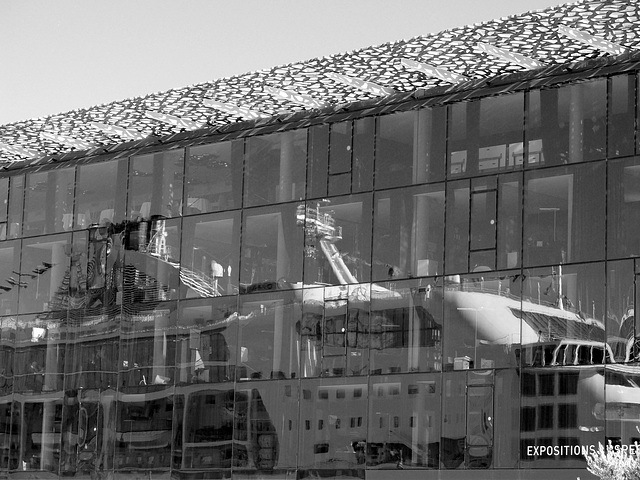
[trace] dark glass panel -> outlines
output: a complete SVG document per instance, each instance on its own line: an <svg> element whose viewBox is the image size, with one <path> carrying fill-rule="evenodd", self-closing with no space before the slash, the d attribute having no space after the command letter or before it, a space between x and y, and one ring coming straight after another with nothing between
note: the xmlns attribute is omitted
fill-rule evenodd
<svg viewBox="0 0 640 480"><path fill-rule="evenodd" d="M71 250L70 246L71 234L60 234L52 236L23 241L22 250L22 262L19 277L13 276L14 288L20 288L19 301L19 312L24 313L66 310L68 306Z"/></svg>
<svg viewBox="0 0 640 480"><path fill-rule="evenodd" d="M20 410L21 434L30 441L21 442L20 455L23 464L18 466L18 470L29 471L35 478L39 475L54 476L59 472L60 460L59 448L61 444L62 416L62 399L46 398L22 402L16 405ZM37 470L43 472L38 475Z"/></svg>
<svg viewBox="0 0 640 480"><path fill-rule="evenodd" d="M201 297L210 297L233 294L237 292L239 262L240 211L226 213L196 216L184 219L182 229L182 248L180 276L182 289L180 298Z"/></svg>
<svg viewBox="0 0 640 480"><path fill-rule="evenodd" d="M451 281L445 286L444 351L445 368L457 370L514 367L518 365L516 353L520 343L520 319L519 315L520 303L521 277L517 272L481 272L463 276L457 281Z"/></svg>
<svg viewBox="0 0 640 480"><path fill-rule="evenodd" d="M353 130L354 130L353 141L353 157L352 190L353 193L367 191L371 190L373 186L374 145L375 135L375 117L366 117L354 121Z"/></svg>
<svg viewBox="0 0 640 480"><path fill-rule="evenodd" d="M300 290L294 291L267 293L240 297L240 307L238 339L239 348L237 361L240 369L239 380L254 379L274 379L295 378L300 372L298 361L298 332L301 319L302 303L296 294Z"/></svg>
<svg viewBox="0 0 640 480"><path fill-rule="evenodd" d="M424 279L381 283L373 285L371 297L370 358L372 372L386 373L423 371L439 371L442 367L441 344L443 320L443 302L442 287L436 278L422 278Z"/></svg>
<svg viewBox="0 0 640 480"><path fill-rule="evenodd" d="M498 468L517 468L519 455L519 432L521 428L520 417L520 372L515 369L504 369L494 371L494 414L493 418L486 417L480 420L486 422L487 427L493 427L493 467ZM481 371L480 375L486 373Z"/></svg>
<svg viewBox="0 0 640 480"><path fill-rule="evenodd" d="M183 210L183 215L212 212L241 208L242 192L242 178L244 143L241 139L235 141L223 142L189 148L185 169L185 198Z"/></svg>
<svg viewBox="0 0 640 480"><path fill-rule="evenodd" d="M130 165L128 206L129 218L133 220L148 220L155 216L174 217L181 215L183 195L184 167L184 150L179 149L132 157Z"/></svg>
<svg viewBox="0 0 640 480"><path fill-rule="evenodd" d="M605 158L606 126L606 78L587 82L569 85L564 87L530 91L528 95L528 116L526 133L528 149L527 167L533 167L544 165L557 165Z"/></svg>
<svg viewBox="0 0 640 480"><path fill-rule="evenodd" d="M604 259L605 215L605 164L600 162L594 164L560 168L529 173L525 175L524 235L524 265L529 266Z"/></svg>
<svg viewBox="0 0 640 480"><path fill-rule="evenodd" d="M24 175L17 175L9 178L9 200L7 224L8 224L8 230L6 233L7 238L17 238L21 236L22 232L22 222L24 210L24 187L25 179Z"/></svg>
<svg viewBox="0 0 640 480"><path fill-rule="evenodd" d="M396 279L419 276L443 274L444 234L444 185L405 188L376 193L373 242L373 280Z"/></svg>
<svg viewBox="0 0 640 480"><path fill-rule="evenodd" d="M611 77L609 85L609 108L608 131L608 157L630 156L634 154L635 105L635 88L636 80L635 75L620 75Z"/></svg>
<svg viewBox="0 0 640 480"><path fill-rule="evenodd" d="M587 365L609 363L613 361L613 352L606 343L604 319L605 313L605 269L602 263L580 265L562 265L553 267L525 270L522 291L523 300L520 314L522 318L522 352L520 357L523 365L540 366Z"/></svg>
<svg viewBox="0 0 640 480"><path fill-rule="evenodd" d="M180 254L180 219L164 219L159 217L149 222L140 222L148 226L148 243L142 245L135 249L131 246L125 251L123 276L124 288L124 304L151 303L178 298L178 289L180 285L180 272L179 268Z"/></svg>
<svg viewBox="0 0 640 480"><path fill-rule="evenodd" d="M329 161L328 157L329 153L329 125L318 125L309 128L309 154L307 176L307 194L308 198L319 198L327 196L328 176Z"/></svg>
<svg viewBox="0 0 640 480"><path fill-rule="evenodd" d="M104 225L108 223L119 223L126 219L125 210L128 162L126 159L79 166L77 170L76 203L76 220L74 228L83 229L95 224Z"/></svg>
<svg viewBox="0 0 640 480"><path fill-rule="evenodd" d="M288 284L299 282L302 278L302 257L304 228L298 224L297 215L298 204L288 204L286 205L245 210L243 214L243 230L242 235L240 276L241 292L268 291L277 288L288 288Z"/></svg>
<svg viewBox="0 0 640 480"><path fill-rule="evenodd" d="M73 206L75 175L75 169L70 168L27 174L25 202L24 225L23 235L28 236L72 230L73 222Z"/></svg>
<svg viewBox="0 0 640 480"><path fill-rule="evenodd" d="M350 172L352 166L351 162L352 154L352 122L335 123L330 125L330 144L329 173L332 175Z"/></svg>
<svg viewBox="0 0 640 480"><path fill-rule="evenodd" d="M253 206L284 202L301 199L305 197L305 182L307 151L307 129L291 131L247 138L246 144L246 162L245 167L244 206Z"/></svg>
<svg viewBox="0 0 640 480"><path fill-rule="evenodd" d="M315 202L307 202L305 212L299 206L298 215L298 227L305 236L305 283L345 284L369 281L371 274L370 270L372 221L371 216L371 194L361 194Z"/></svg>
<svg viewBox="0 0 640 480"><path fill-rule="evenodd" d="M407 111L378 117L378 133L376 141L376 189L379 189L414 183L414 170L418 170L414 156L416 138L416 132L418 125L418 111Z"/></svg>
<svg viewBox="0 0 640 480"><path fill-rule="evenodd" d="M298 460L299 472L308 477L314 475L321 478L342 475L342 478L362 478L366 462L366 452L367 432L366 421L359 422L358 418L366 416L368 400L368 386L365 380L359 382L354 379L303 379L300 384L302 395L300 399L300 423L306 427L300 429L300 438ZM338 398L338 391L344 391L344 398ZM351 429L351 418L355 418L355 427Z"/></svg>
<svg viewBox="0 0 640 480"><path fill-rule="evenodd" d="M521 92L513 94L484 98L477 100L449 105L449 176L465 176L504 170L513 170L522 166L523 152L524 96Z"/></svg>
<svg viewBox="0 0 640 480"><path fill-rule="evenodd" d="M368 468L383 469L438 469L440 464L439 449L441 426L441 380L438 375L396 375L372 376L370 380L367 441L366 448L366 463ZM360 417L350 417L355 419L356 426Z"/></svg>
<svg viewBox="0 0 640 480"><path fill-rule="evenodd" d="M442 426L440 442L440 464L442 469L451 469L464 468L466 443L466 426L467 420L466 389L467 385L466 372L445 372L442 381L441 407L442 411Z"/></svg>
<svg viewBox="0 0 640 480"><path fill-rule="evenodd" d="M498 177L498 213L497 236L497 268L515 268L520 266L521 260L522 226L522 178L520 174L511 174Z"/></svg>
<svg viewBox="0 0 640 480"><path fill-rule="evenodd" d="M466 272L468 268L469 242L469 224L470 202L469 196L470 190L469 181L464 181L451 182L447 184L446 201L446 207L445 240L447 248L445 250L445 273L451 273Z"/></svg>
<svg viewBox="0 0 640 480"><path fill-rule="evenodd" d="M3 405L2 399L9 395L13 392L15 351L15 347L17 327L16 317L0 317L0 405ZM0 416L0 418L8 419L9 418ZM0 427L1 432L3 427ZM0 461L0 466L3 464ZM5 433L8 433L5 429Z"/></svg>
<svg viewBox="0 0 640 480"><path fill-rule="evenodd" d="M640 202L640 157L627 159L622 159L609 162L608 180L607 217L607 255L608 259L640 256Z"/></svg>
<svg viewBox="0 0 640 480"><path fill-rule="evenodd" d="M4 178L0 178L0 223L6 223L7 219L8 210L9 190L9 176ZM5 233L6 236L6 230Z"/></svg>

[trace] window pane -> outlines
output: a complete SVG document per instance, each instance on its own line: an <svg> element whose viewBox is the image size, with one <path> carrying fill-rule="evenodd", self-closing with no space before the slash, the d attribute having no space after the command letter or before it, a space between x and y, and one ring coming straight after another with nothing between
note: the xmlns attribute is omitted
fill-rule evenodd
<svg viewBox="0 0 640 480"><path fill-rule="evenodd" d="M318 125L309 128L309 152L307 176L307 194L308 198L318 198L327 196L328 174L329 158L328 160L329 150L329 125Z"/></svg>
<svg viewBox="0 0 640 480"><path fill-rule="evenodd" d="M21 236L22 232L22 222L24 210L24 185L25 179L24 175L19 175L17 176L10 177L9 192L8 227L7 238L17 238Z"/></svg>
<svg viewBox="0 0 640 480"><path fill-rule="evenodd" d="M225 142L189 148L186 163L186 197L183 210L183 215L212 212L240 208L241 204L243 158L244 141L240 140L229 142Z"/></svg>
<svg viewBox="0 0 640 480"><path fill-rule="evenodd" d="M446 273L451 273L466 272L468 268L469 242L469 212L470 204L469 200L470 188L469 181L448 182L446 197L446 225L445 239L447 247L445 250L445 261Z"/></svg>
<svg viewBox="0 0 640 480"><path fill-rule="evenodd" d="M608 157L628 156L634 153L635 96L635 75L620 75L611 77L609 87L609 109L608 132Z"/></svg>
<svg viewBox="0 0 640 480"><path fill-rule="evenodd" d="M479 100L458 103L450 105L449 112L450 137L449 142L449 172L451 176L465 176L501 170L511 170L522 166L523 151L524 97L522 93L483 98Z"/></svg>
<svg viewBox="0 0 640 480"><path fill-rule="evenodd" d="M600 163L570 168L566 167L527 174L525 178L524 262L528 266L604 259L604 219L605 165Z"/></svg>
<svg viewBox="0 0 640 480"><path fill-rule="evenodd" d="M93 224L104 225L108 222L113 223L119 223L125 220L125 209L128 160L120 160L79 166L77 171L76 206L76 218L75 229L85 229Z"/></svg>
<svg viewBox="0 0 640 480"><path fill-rule="evenodd" d="M241 292L248 292L269 290L273 288L287 288L287 284L299 282L302 278L303 230L297 223L296 218L297 205L292 204L244 211L243 224L240 274Z"/></svg>
<svg viewBox="0 0 640 480"><path fill-rule="evenodd" d="M181 303L178 321L178 351L177 355L178 381L182 383L216 383L233 381L235 376L237 357L238 325L237 321L238 317L237 297L226 297L213 300L195 300Z"/></svg>
<svg viewBox="0 0 640 480"><path fill-rule="evenodd" d="M18 241L9 241L0 243L0 314L5 315L17 314L18 304L18 293L21 288L22 276L16 276L15 272L19 272L20 258L20 246ZM31 276L26 276L25 280L31 280Z"/></svg>
<svg viewBox="0 0 640 480"><path fill-rule="evenodd" d="M607 252L609 258L616 258L636 256L640 255L640 202L640 157L630 159L613 161L609 162L608 183Z"/></svg>
<svg viewBox="0 0 640 480"><path fill-rule="evenodd" d="M131 158L129 178L129 193L128 204L129 218L133 220L149 220L152 216L175 217L181 214L183 183L184 159L184 150L180 149L139 156Z"/></svg>
<svg viewBox="0 0 640 480"><path fill-rule="evenodd" d="M371 302L370 355L371 369L373 373L385 373L427 371L438 371L442 369L441 346L443 319L443 301L442 288L437 279L425 278L417 280L381 283L373 285Z"/></svg>
<svg viewBox="0 0 640 480"><path fill-rule="evenodd" d="M23 235L28 236L72 230L73 222L73 208L75 169L68 168L46 172L34 173L27 175L27 185L25 199L24 228Z"/></svg>
<svg viewBox="0 0 640 480"><path fill-rule="evenodd" d="M345 197L334 198L320 202L307 202L306 211L299 209L299 229L305 233L305 283L345 284L369 281L370 277L371 239L371 203L372 199L370 193Z"/></svg>
<svg viewBox="0 0 640 480"><path fill-rule="evenodd" d="M353 193L372 190L373 185L374 145L375 117L366 117L354 121L353 154L352 191Z"/></svg>
<svg viewBox="0 0 640 480"><path fill-rule="evenodd" d="M240 236L240 212L227 213L210 215L203 215L185 219L183 225L181 268L181 277L182 287L181 298L198 297L208 297L233 294L237 292L238 286L239 245L237 240Z"/></svg>
<svg viewBox="0 0 640 480"><path fill-rule="evenodd" d="M444 216L444 203L445 197L443 185L435 185L379 192L375 196L375 210L373 244L373 279L378 280L443 274Z"/></svg>
<svg viewBox="0 0 640 480"><path fill-rule="evenodd" d="M307 150L307 130L298 130L247 138L246 147L247 151L245 171L245 190L244 194L245 206L252 206L291 201L304 198Z"/></svg>
<svg viewBox="0 0 640 480"><path fill-rule="evenodd" d="M606 135L605 129L606 111L606 78L562 87L529 92L529 109L527 129L528 155L527 166L532 167L540 165L557 165L605 158Z"/></svg>
<svg viewBox="0 0 640 480"><path fill-rule="evenodd" d="M274 293L246 296L240 297L240 315L238 364L241 372L240 379L276 379L293 378L297 376L300 370L298 364L297 334L296 329L301 319L301 303L292 291L285 293Z"/></svg>
<svg viewBox="0 0 640 480"><path fill-rule="evenodd" d="M20 313L25 313L66 310L68 306L68 296L69 292L68 285L70 259L69 254L69 245L71 238L71 234L64 234L23 241L22 250L22 263L20 271L20 290L19 307Z"/></svg>
<svg viewBox="0 0 640 480"><path fill-rule="evenodd" d="M367 442L367 466L382 469L399 469L406 468L439 469L439 444L441 428L440 401L441 389L441 379L434 375L423 375L388 375L371 377L369 398ZM399 394L405 407L398 409Z"/></svg>

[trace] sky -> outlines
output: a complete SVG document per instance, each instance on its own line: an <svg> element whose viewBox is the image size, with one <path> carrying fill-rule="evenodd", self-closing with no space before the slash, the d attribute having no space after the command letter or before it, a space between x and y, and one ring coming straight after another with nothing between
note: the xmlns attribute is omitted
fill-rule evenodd
<svg viewBox="0 0 640 480"><path fill-rule="evenodd" d="M0 0L0 125L50 115L267 68L350 51L363 47L435 33L439 31L566 3L560 0L157 0Z"/></svg>

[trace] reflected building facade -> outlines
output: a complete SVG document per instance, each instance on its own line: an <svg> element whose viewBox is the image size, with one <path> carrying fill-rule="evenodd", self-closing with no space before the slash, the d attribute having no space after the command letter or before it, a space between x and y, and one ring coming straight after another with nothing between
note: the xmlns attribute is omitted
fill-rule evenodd
<svg viewBox="0 0 640 480"><path fill-rule="evenodd" d="M103 478L420 478L586 478L584 450L606 442L625 446L640 441L640 335L635 307L640 283L640 138L637 131L640 57L630 55L608 61L582 64L580 71L504 77L499 87L480 85L338 113L308 113L284 122L247 123L221 134L211 131L53 162L19 165L0 174L0 469L0 476Z"/></svg>

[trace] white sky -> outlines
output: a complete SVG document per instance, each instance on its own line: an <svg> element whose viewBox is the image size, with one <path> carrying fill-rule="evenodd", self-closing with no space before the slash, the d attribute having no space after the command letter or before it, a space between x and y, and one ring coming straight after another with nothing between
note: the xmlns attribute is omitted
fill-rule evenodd
<svg viewBox="0 0 640 480"><path fill-rule="evenodd" d="M561 0L204 0L0 0L0 125L203 82L270 67L353 50L362 47L434 33L447 29L562 4Z"/></svg>

